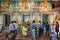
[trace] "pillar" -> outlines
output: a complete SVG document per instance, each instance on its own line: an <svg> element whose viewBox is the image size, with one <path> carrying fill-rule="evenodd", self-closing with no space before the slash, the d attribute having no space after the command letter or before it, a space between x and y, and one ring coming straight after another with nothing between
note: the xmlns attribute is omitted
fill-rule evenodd
<svg viewBox="0 0 60 40"><path fill-rule="evenodd" d="M41 24L42 22L42 12L41 14Z"/></svg>

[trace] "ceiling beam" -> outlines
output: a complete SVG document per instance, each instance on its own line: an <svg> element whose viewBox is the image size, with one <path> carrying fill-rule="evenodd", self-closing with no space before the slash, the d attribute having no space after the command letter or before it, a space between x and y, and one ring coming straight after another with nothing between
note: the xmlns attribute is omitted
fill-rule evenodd
<svg viewBox="0 0 60 40"><path fill-rule="evenodd" d="M43 0L26 0L29 1L45 1ZM25 1L23 0L7 0L10 1ZM45 0L48 1L56 1L54 0ZM1 1L7 1L5 0L0 0ZM60 0L56 0L58 1Z"/></svg>

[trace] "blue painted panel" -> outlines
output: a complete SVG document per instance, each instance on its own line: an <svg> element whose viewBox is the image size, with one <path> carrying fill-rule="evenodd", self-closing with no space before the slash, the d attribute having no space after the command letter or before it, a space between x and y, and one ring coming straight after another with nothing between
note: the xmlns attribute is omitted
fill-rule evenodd
<svg viewBox="0 0 60 40"><path fill-rule="evenodd" d="M47 22L48 18L48 15L42 15L42 20L45 22Z"/></svg>
<svg viewBox="0 0 60 40"><path fill-rule="evenodd" d="M24 22L26 19L30 19L30 16L28 15L24 15Z"/></svg>

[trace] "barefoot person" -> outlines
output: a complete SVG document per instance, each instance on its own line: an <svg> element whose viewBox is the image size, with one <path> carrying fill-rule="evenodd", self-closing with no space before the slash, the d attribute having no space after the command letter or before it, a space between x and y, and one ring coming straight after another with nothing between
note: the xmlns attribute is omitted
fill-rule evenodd
<svg viewBox="0 0 60 40"><path fill-rule="evenodd" d="M55 30L57 34L58 37L59 28L59 24L60 23L56 22L56 26Z"/></svg>
<svg viewBox="0 0 60 40"><path fill-rule="evenodd" d="M35 30L36 26L36 24L34 20L33 21L31 25L32 37L33 40L36 40Z"/></svg>

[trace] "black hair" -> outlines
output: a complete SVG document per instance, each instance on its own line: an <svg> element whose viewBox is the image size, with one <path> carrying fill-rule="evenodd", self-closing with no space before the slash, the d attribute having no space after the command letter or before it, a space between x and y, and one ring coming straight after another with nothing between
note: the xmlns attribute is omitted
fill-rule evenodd
<svg viewBox="0 0 60 40"><path fill-rule="evenodd" d="M13 21L9 22L12 23L13 23Z"/></svg>
<svg viewBox="0 0 60 40"><path fill-rule="evenodd" d="M41 21L38 22L41 23Z"/></svg>
<svg viewBox="0 0 60 40"><path fill-rule="evenodd" d="M33 20L33 23L35 23L35 20Z"/></svg>
<svg viewBox="0 0 60 40"><path fill-rule="evenodd" d="M18 22L14 21L12 22L16 23Z"/></svg>
<svg viewBox="0 0 60 40"><path fill-rule="evenodd" d="M47 21L47 23L48 23L48 22Z"/></svg>
<svg viewBox="0 0 60 40"><path fill-rule="evenodd" d="M57 22L56 22L57 24L59 23Z"/></svg>

